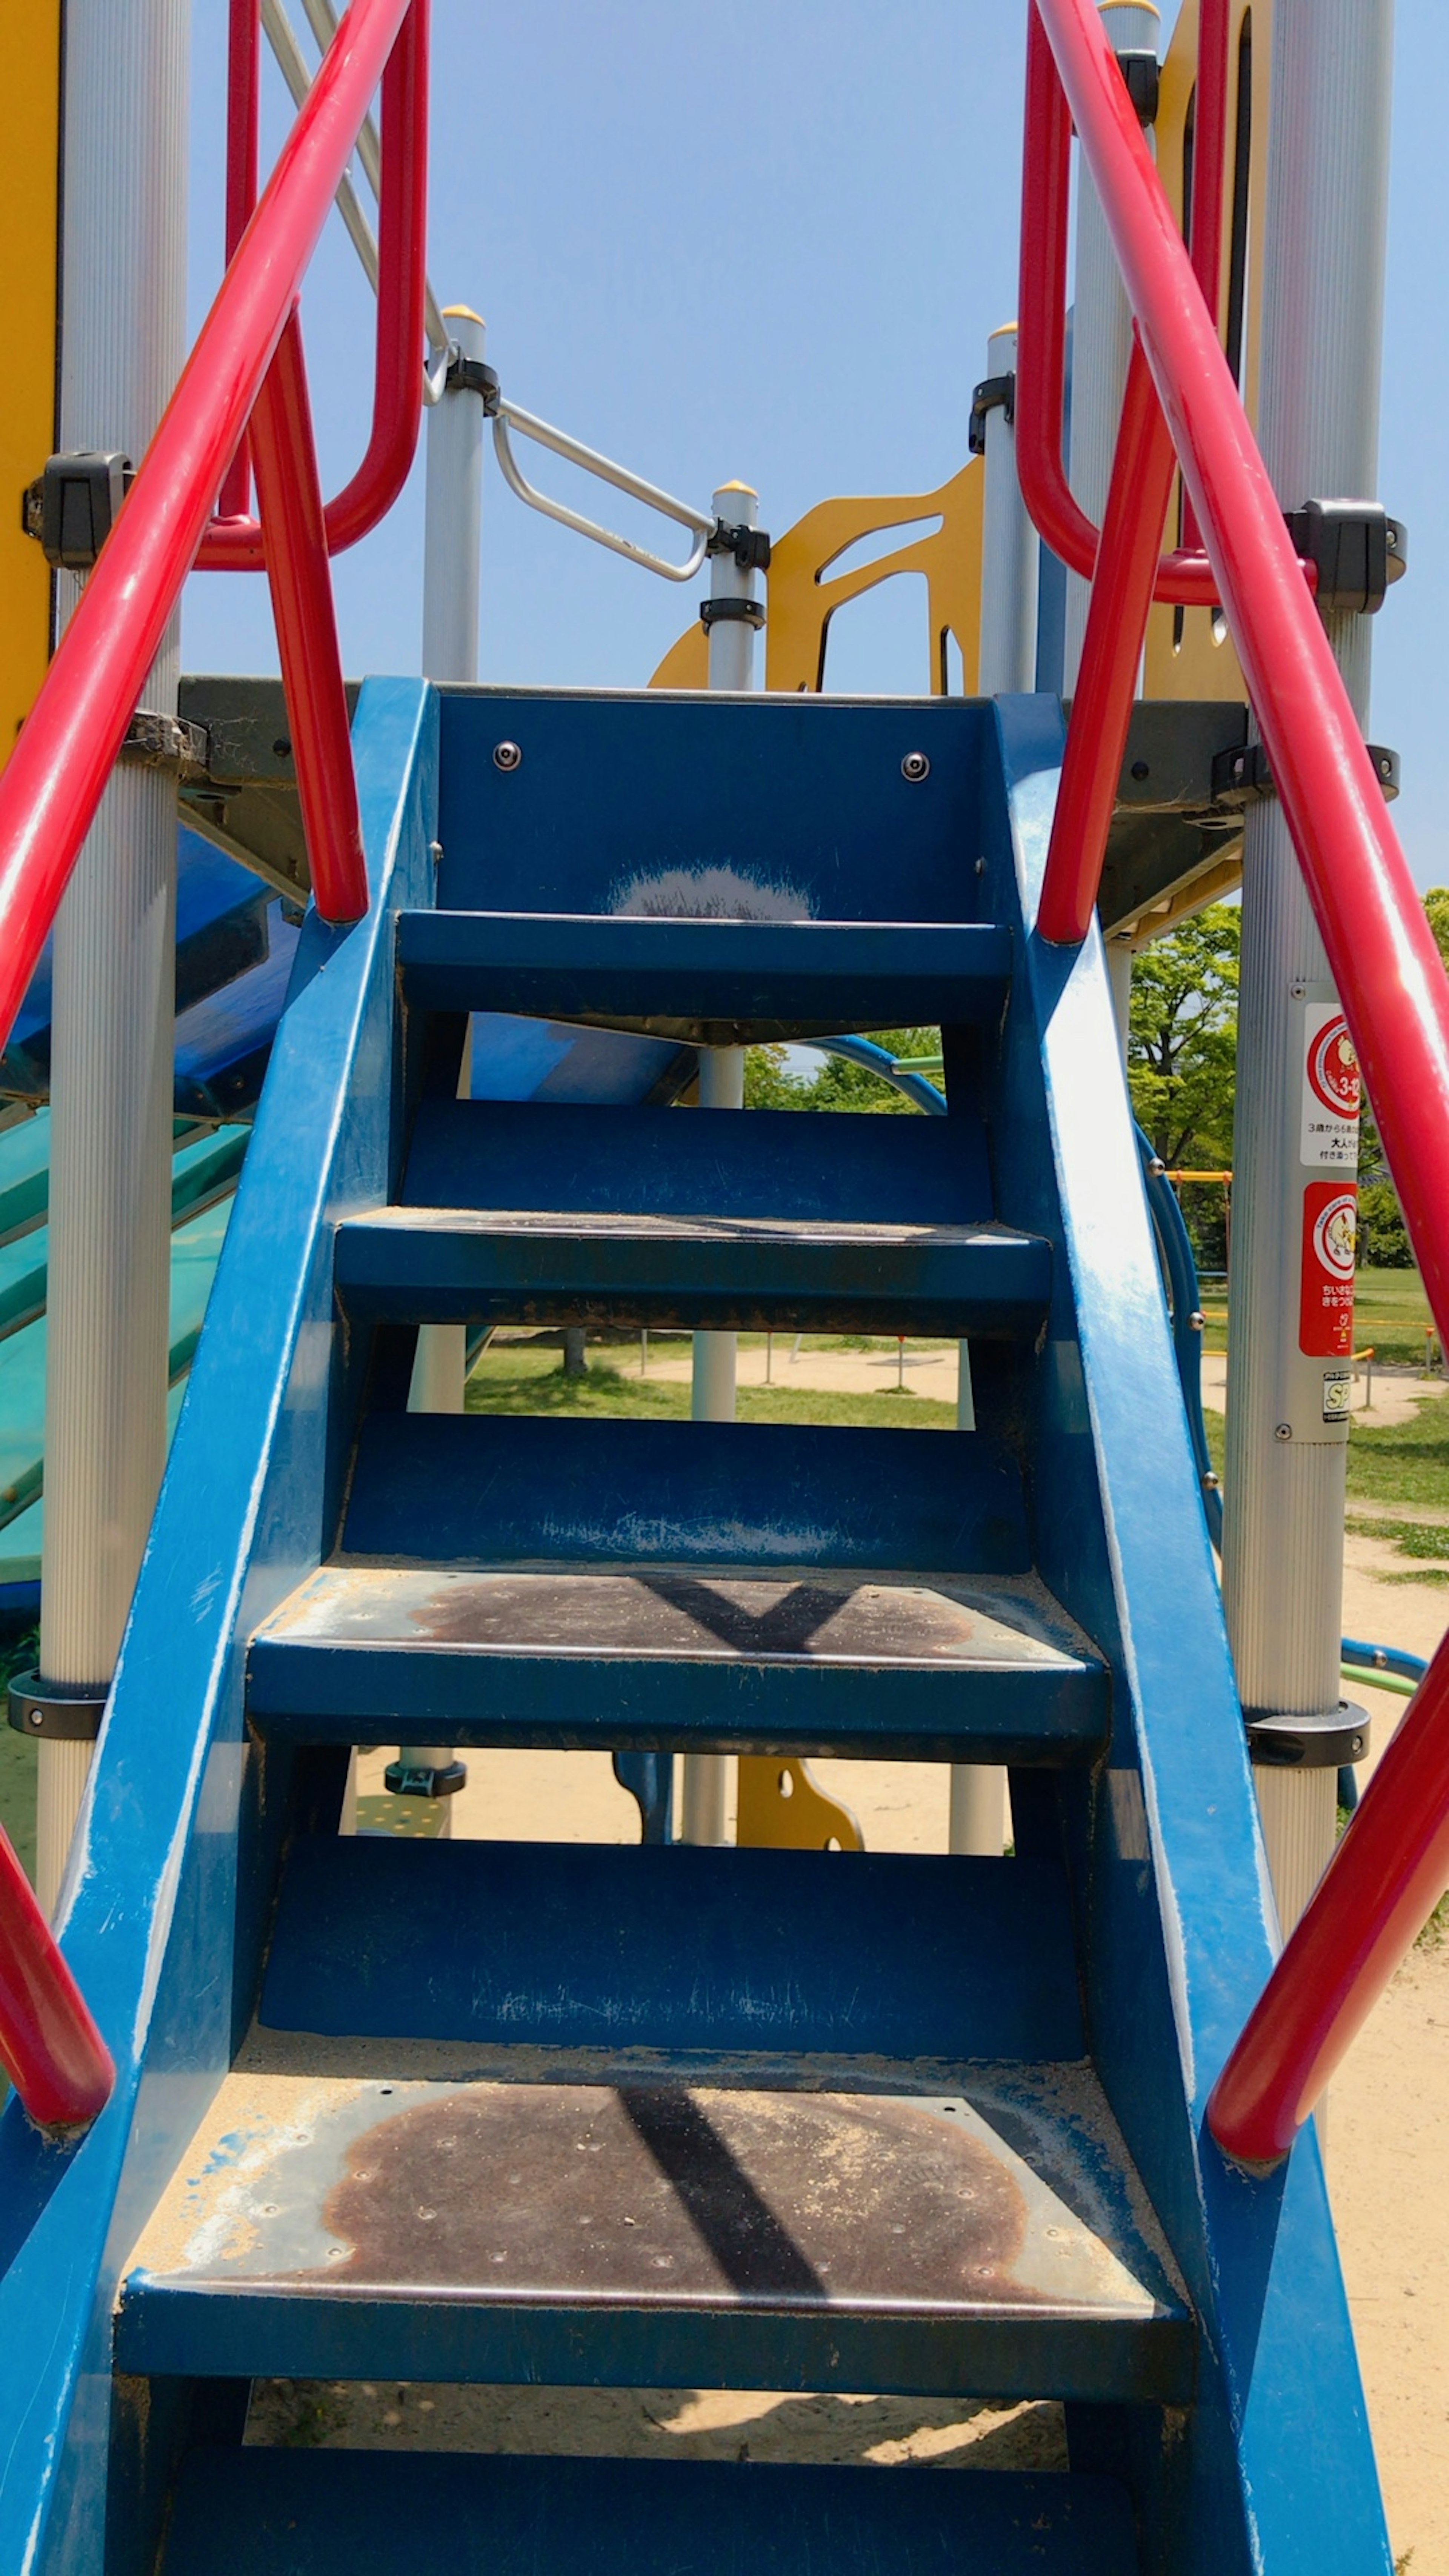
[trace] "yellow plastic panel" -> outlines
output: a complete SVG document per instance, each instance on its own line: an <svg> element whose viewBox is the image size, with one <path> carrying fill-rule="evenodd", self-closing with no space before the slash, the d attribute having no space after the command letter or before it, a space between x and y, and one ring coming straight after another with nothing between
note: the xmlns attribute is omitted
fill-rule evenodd
<svg viewBox="0 0 1449 2576"><path fill-rule="evenodd" d="M826 1795L814 1780L806 1761L795 1757L739 1757L736 1841L739 1846L820 1849L835 1846L843 1850L861 1850L865 1847L858 1823L848 1809Z"/></svg>
<svg viewBox="0 0 1449 2576"><path fill-rule="evenodd" d="M40 549L20 528L22 490L37 476L54 446L56 349L61 0L26 0L6 11L5 80L0 86L0 432L0 765L5 760L44 675L51 645L51 574Z"/></svg>

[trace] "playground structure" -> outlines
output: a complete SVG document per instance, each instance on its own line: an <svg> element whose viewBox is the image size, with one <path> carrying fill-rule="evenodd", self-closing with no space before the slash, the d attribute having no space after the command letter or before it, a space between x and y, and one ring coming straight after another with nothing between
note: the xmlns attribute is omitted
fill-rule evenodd
<svg viewBox="0 0 1449 2576"><path fill-rule="evenodd" d="M18 2089L0 2117L0 2561L28 2569L240 2576L415 2564L873 2569L1386 2571L1390 2564L1311 2110L1449 1872L1448 1661L1440 1650L1339 1843L1335 1788L1365 1735L1338 1668L1396 1668L1339 1631L1356 1069L1362 1066L1438 1327L1449 1317L1449 994L1387 813L1393 755L1363 743L1369 626L1406 549L1372 492L1387 119L1386 15L1363 0L1199 0L1159 64L1151 9L1030 0L1019 322L992 340L963 472L935 494L824 504L772 545L742 485L698 510L591 459L686 530L687 552L642 562L710 595L646 691L557 692L476 685L478 481L487 419L513 490L540 504L511 439L581 453L501 390L474 316L439 311L426 279L427 0L307 0L323 57L265 189L256 170L260 12L233 0L226 279L183 371L172 166L179 93L165 7L72 0L67 22L62 432L30 513L60 586L60 642L14 678L27 718L0 782L0 995L14 1098L51 1088L42 1662L14 1707L42 1745L41 1907L0 1844L0 2038ZM1064 2401L1069 2473L972 2475L268 2450L240 2439L257 2376L927 2392ZM1245 932L1227 1479L1218 1492L1191 1404L1195 1304L1165 1176L1138 1157L1120 1067L1125 960L1242 873ZM358 1836L344 1829L356 1747L394 1746L400 1787L437 1796L469 1745L603 1749L640 1802L641 1848ZM945 1333L963 1345L960 1436L731 1423L738 1329ZM466 1335L497 1321L691 1329L690 1423L463 1414ZM377 272L377 409L360 471L324 506L310 433L297 297L333 201ZM392 505L429 418L424 677L342 680L327 560ZM918 1121L739 1113L743 1048L940 1027L939 1109ZM949 1854L827 1853L805 1760L859 1752L952 1765ZM823 696L831 614L902 568L928 575L930 695L881 702ZM178 678L171 620L193 563L269 576L283 685ZM163 1484L170 1211L236 1178L230 1113L256 1111ZM212 1134L177 1141L180 1020L268 970L270 1011L186 1066ZM218 878L170 957L176 799L261 889ZM342 183L381 84L377 237ZM859 536L932 516L937 533L832 577ZM1068 418L1068 210L1073 131L1080 175ZM0 1278L35 1331L37 1245ZM132 229L102 185L149 155ZM722 1848L727 1762L741 1764L739 1848Z"/></svg>

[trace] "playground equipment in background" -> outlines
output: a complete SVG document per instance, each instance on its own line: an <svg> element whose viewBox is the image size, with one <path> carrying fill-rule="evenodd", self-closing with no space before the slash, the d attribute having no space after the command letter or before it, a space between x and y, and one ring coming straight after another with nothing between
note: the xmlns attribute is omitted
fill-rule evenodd
<svg viewBox="0 0 1449 2576"><path fill-rule="evenodd" d="M1195 648L1224 598L1439 1311L1448 1235L1449 1010L1368 759L1308 596L1347 617L1312 507L1290 540L1232 386L1213 318L1275 253L1235 155L1263 58L1236 0L1201 0L1189 261L1138 123L1156 56L1119 64L1090 0L1034 0L1015 402L987 403L960 524L1032 576L979 663L989 698L823 700L820 601L801 613L816 686L796 695L511 691L368 681L350 747L307 416L296 292L386 65L374 443L329 535L338 541L397 488L416 434L426 305L422 252L425 0L353 0L254 213L257 18L235 0L227 279L0 783L11 1017L188 565L260 563L243 434L261 491L312 905L99 1740L63 1915L64 1963L38 1914L7 1923L35 2010L8 2043L29 2101L80 2122L106 2069L72 2063L78 1994L113 2058L114 2090L84 2136L0 2117L0 2548L46 2575L390 2566L418 2553L717 2566L1384 2572L1390 2567L1316 2141L1295 2128L1411 1927L1444 1841L1435 1782L1448 1671L1434 1667L1276 1965L1258 1819L1203 1516L1201 1460L1181 1414L1100 942L1135 935L1223 872L1251 764L1245 715L1129 706L1155 588ZM1062 2477L269 2452L240 2440L253 2375L807 2388L1062 2398L1072 2464ZM1010 1769L1014 1858L358 1839L337 1831L357 1743L401 1736L610 1749L618 1762L741 1755L795 1781L810 1751ZM622 1424L414 1409L419 1335L521 1315L545 1323L946 1331L970 1346L973 1427L959 1438L696 1421ZM922 1121L668 1112L634 1099L544 1097L556 1029L674 1057L939 1024L945 1110ZM1126 275L1139 336L1099 536L1061 458L1068 164L1080 135L1086 234L1099 218ZM469 1019L500 1014L539 1097L459 1097ZM752 625L758 531L694 527L716 547L704 625ZM1071 577L1044 695L1034 548L1019 548L1021 484ZM1079 305L1073 447L1085 454L1096 350ZM428 379L446 405L490 399L480 355ZM1253 1715L1255 1756L1301 1760L1294 1719ZM1188 484L1161 568L1174 462Z"/></svg>

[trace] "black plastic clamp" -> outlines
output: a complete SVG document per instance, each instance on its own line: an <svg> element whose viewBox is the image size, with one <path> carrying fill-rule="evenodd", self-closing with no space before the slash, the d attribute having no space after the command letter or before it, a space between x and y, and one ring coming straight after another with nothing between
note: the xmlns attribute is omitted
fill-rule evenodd
<svg viewBox="0 0 1449 2576"><path fill-rule="evenodd" d="M1321 612L1376 613L1383 603L1388 587L1407 570L1407 532L1402 522L1393 518L1376 502L1340 499L1308 501L1284 515L1299 556L1312 562L1317 569L1316 602Z"/></svg>
<svg viewBox="0 0 1449 2576"><path fill-rule="evenodd" d="M136 709L121 743L119 757L133 765L174 770L189 783L207 776L210 738L206 726L159 711Z"/></svg>
<svg viewBox="0 0 1449 2576"><path fill-rule="evenodd" d="M723 597L702 599L699 608L700 620L707 632L717 623L743 622L758 630L766 623L766 613L763 603L752 599Z"/></svg>
<svg viewBox="0 0 1449 2576"><path fill-rule="evenodd" d="M17 1677L9 1686L8 1717L11 1729L38 1741L92 1741L98 1736L107 1701L107 1692L43 1683L37 1673L31 1672Z"/></svg>
<svg viewBox="0 0 1449 2576"><path fill-rule="evenodd" d="M118 452L80 451L49 457L41 475L23 493L21 527L41 544L48 561L56 567L79 572L93 567L135 474L129 458Z"/></svg>
<svg viewBox="0 0 1449 2576"><path fill-rule="evenodd" d="M1157 56L1149 50L1129 49L1117 52L1116 59L1139 123L1145 127L1154 124L1158 114L1160 94L1160 65Z"/></svg>
<svg viewBox="0 0 1449 2576"><path fill-rule="evenodd" d="M1272 799L1277 793L1265 749L1260 742L1226 749L1215 755L1212 767L1212 801L1215 806L1241 810L1252 804ZM1384 746L1366 743L1366 749L1380 780L1386 801L1394 801L1401 789L1401 761L1398 752Z"/></svg>
<svg viewBox="0 0 1449 2576"><path fill-rule="evenodd" d="M384 1775L386 1791L394 1795L436 1799L457 1794L467 1783L467 1765L455 1759L444 1765L436 1766L395 1762L388 1765Z"/></svg>
<svg viewBox="0 0 1449 2576"><path fill-rule="evenodd" d="M444 380L446 389L450 391L468 390L481 395L485 416L497 416L501 398L500 380L497 371L485 362L458 352L449 361Z"/></svg>
<svg viewBox="0 0 1449 2576"><path fill-rule="evenodd" d="M968 428L968 447L971 455L985 454L987 415L992 408L1003 408L1007 423L1014 421L1015 371L1009 371L980 381L974 388Z"/></svg>
<svg viewBox="0 0 1449 2576"><path fill-rule="evenodd" d="M1362 1762L1370 1750L1371 1724L1368 1712L1358 1704L1341 1700L1334 1709L1308 1714L1245 1714L1250 1759L1255 1766L1306 1769L1337 1769Z"/></svg>
<svg viewBox="0 0 1449 2576"><path fill-rule="evenodd" d="M707 541L706 554L710 556L731 555L740 569L767 572L770 566L772 551L770 535L764 530L717 519L714 531Z"/></svg>

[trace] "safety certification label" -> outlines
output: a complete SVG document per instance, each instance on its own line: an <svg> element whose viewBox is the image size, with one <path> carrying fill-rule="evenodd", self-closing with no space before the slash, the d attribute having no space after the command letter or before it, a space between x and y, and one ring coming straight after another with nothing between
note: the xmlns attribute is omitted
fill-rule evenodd
<svg viewBox="0 0 1449 2576"><path fill-rule="evenodd" d="M1325 1423L1335 1423L1351 1416L1353 1373L1351 1368L1326 1370L1323 1374L1322 1389L1322 1418Z"/></svg>
<svg viewBox="0 0 1449 2576"><path fill-rule="evenodd" d="M1310 1183L1304 1190L1300 1286L1300 1350L1307 1356L1343 1360L1352 1357L1357 1196L1356 1187L1331 1181Z"/></svg>
<svg viewBox="0 0 1449 2576"><path fill-rule="evenodd" d="M1358 1059L1343 1013L1336 1005L1305 1005L1300 1160L1306 1166L1356 1175L1361 1087Z"/></svg>

